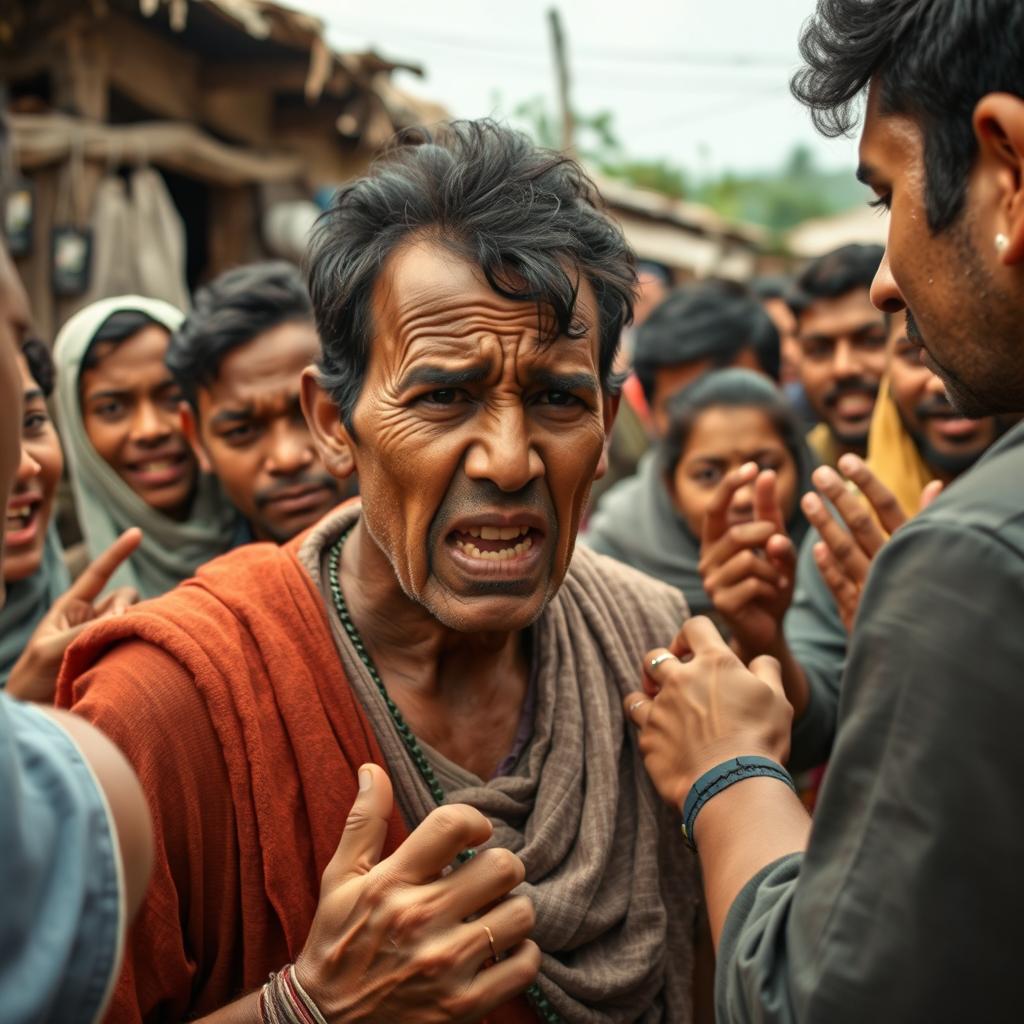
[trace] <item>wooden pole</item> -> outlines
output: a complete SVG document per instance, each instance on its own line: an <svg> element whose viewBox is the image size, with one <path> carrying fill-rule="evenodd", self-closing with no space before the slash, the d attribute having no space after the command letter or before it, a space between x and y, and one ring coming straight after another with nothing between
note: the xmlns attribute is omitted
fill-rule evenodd
<svg viewBox="0 0 1024 1024"><path fill-rule="evenodd" d="M552 6L548 12L556 79L556 87L561 125L560 142L562 150L570 154L574 148L574 121L570 95L570 79L564 34L558 9Z"/></svg>

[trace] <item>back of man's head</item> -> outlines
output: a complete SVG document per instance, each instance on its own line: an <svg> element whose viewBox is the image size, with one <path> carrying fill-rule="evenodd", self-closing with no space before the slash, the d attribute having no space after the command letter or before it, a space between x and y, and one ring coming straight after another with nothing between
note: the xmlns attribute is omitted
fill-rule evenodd
<svg viewBox="0 0 1024 1024"><path fill-rule="evenodd" d="M861 93L871 81L879 93L881 114L904 114L919 122L923 135L928 227L936 234L953 223L963 207L968 176L979 148L971 119L977 102L986 94L1004 92L1024 97L1024 67L1020 42L1024 37L1024 5L1018 0L832 0L819 0L817 11L804 28L799 47L806 66L794 76L791 87L796 98L809 107L816 127L828 137L851 133L859 117Z"/></svg>
<svg viewBox="0 0 1024 1024"><path fill-rule="evenodd" d="M755 297L743 285L721 280L710 280L678 287L654 310L638 331L634 356L634 369L650 404L657 402L659 372L687 366L714 369L734 365L744 352L752 357L751 366L755 365L771 376L778 376L779 338L776 328Z"/></svg>
<svg viewBox="0 0 1024 1024"><path fill-rule="evenodd" d="M227 271L196 292L193 307L170 340L165 362L192 408L198 412L197 392L215 381L222 362L228 353L281 324L313 320L313 310L303 277L295 266L282 260L247 265Z"/></svg>
<svg viewBox="0 0 1024 1024"><path fill-rule="evenodd" d="M834 250L812 261L799 275L788 295L788 301L797 319L815 302L824 299L835 299L857 290L869 290L885 250L881 245L859 244L849 244Z"/></svg>

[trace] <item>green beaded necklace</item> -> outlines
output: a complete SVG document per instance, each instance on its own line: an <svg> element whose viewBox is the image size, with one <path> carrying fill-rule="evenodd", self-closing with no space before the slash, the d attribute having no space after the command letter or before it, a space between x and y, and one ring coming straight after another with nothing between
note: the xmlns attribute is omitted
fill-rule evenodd
<svg viewBox="0 0 1024 1024"><path fill-rule="evenodd" d="M342 591L339 572L342 548L354 526L348 528L330 548L328 559L328 579L334 606L345 632L381 695L402 741L437 805L445 804L445 793L413 733L388 693L381 677L368 652L348 610ZM561 1018L535 983L526 990L526 994L533 1008L547 1024L564 1024ZM475 856L475 850L469 849L461 852L458 856L459 862L465 862Z"/></svg>

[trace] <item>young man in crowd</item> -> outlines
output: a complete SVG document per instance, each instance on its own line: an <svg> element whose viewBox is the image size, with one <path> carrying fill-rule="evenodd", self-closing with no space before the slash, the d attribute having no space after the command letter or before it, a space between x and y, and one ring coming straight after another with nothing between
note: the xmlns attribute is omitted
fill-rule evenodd
<svg viewBox="0 0 1024 1024"><path fill-rule="evenodd" d="M633 369L642 386L655 436L663 437L667 424L667 406L670 398L709 370L733 366L763 371L777 381L779 369L779 335L772 321L756 299L743 286L726 281L712 280L683 286L675 290L653 311L637 333L633 362Z"/></svg>
<svg viewBox="0 0 1024 1024"><path fill-rule="evenodd" d="M705 618L688 621L670 652L650 652L650 695L628 697L649 770L665 799L684 808L686 833L696 845L717 949L717 1018L732 1022L1015 1020L1019 1009L1018 954L1024 905L1019 866L1024 860L1024 750L1019 733L1024 701L1020 679L1024 650L1024 425L1016 425L878 552L860 601L843 680L836 741L812 826L780 766L788 754L791 711L771 658L742 665ZM1024 64L1020 55L1024 10L1016 0L935 4L922 0L822 0L800 43L807 66L795 79L794 92L834 134L851 128L862 90L869 85L858 174L891 211L887 251L872 286L872 302L893 316L906 312L908 335L962 417L1015 414L1024 409Z"/></svg>
<svg viewBox="0 0 1024 1024"><path fill-rule="evenodd" d="M344 487L324 468L301 410L300 381L303 370L318 358L319 343L309 296L299 271L287 262L268 262L232 269L196 292L193 308L172 336L165 360L186 400L183 410L185 432L203 470L217 476L223 490L248 523L254 540L283 543L316 521L342 499Z"/></svg>
<svg viewBox="0 0 1024 1024"><path fill-rule="evenodd" d="M160 835L153 883L132 936L114 1006L119 1020L180 1019L214 1013L225 1021L275 1019L522 1022L614 1018L627 1006L634 1019L691 1021L696 896L692 859L677 841L678 813L658 805L620 705L644 649L675 630L686 609L678 592L575 545L577 529L615 415L614 366L619 333L631 312L634 260L619 229L599 211L597 193L573 161L536 148L523 136L487 121L445 125L434 140L404 141L366 177L341 188L314 238L309 273L323 356L303 380L303 405L325 466L338 480L358 470L362 500L332 512L299 543L245 547L215 562L178 590L93 630L69 652L58 700L107 730L139 768Z"/></svg>
<svg viewBox="0 0 1024 1024"><path fill-rule="evenodd" d="M807 437L822 464L834 466L842 453L865 454L872 412L885 367L886 314L872 306L869 290L883 253L881 246L848 244L811 262L798 278L788 299L796 319L796 329L800 350L799 375L804 394L819 422Z"/></svg>

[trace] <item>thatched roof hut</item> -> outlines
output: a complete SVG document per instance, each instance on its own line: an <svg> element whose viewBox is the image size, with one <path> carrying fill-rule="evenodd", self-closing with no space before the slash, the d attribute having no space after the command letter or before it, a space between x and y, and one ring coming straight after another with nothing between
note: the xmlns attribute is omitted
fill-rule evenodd
<svg viewBox="0 0 1024 1024"><path fill-rule="evenodd" d="M77 306L108 286L93 276L79 294L55 295L55 228L107 234L110 209L123 213L116 178L123 178L131 202L132 176L139 167L157 171L162 215L172 262L181 248L180 292L234 264L266 254L262 225L266 210L282 201L303 199L360 173L396 130L445 118L445 110L403 93L391 80L397 68L418 73L416 65L389 60L375 53L337 53L328 47L319 20L265 0L17 0L0 8L0 84L6 85L15 164L27 184L15 213L32 215L18 258L41 330L49 336ZM94 257L114 242L91 238ZM142 231L118 235L147 245Z"/></svg>

